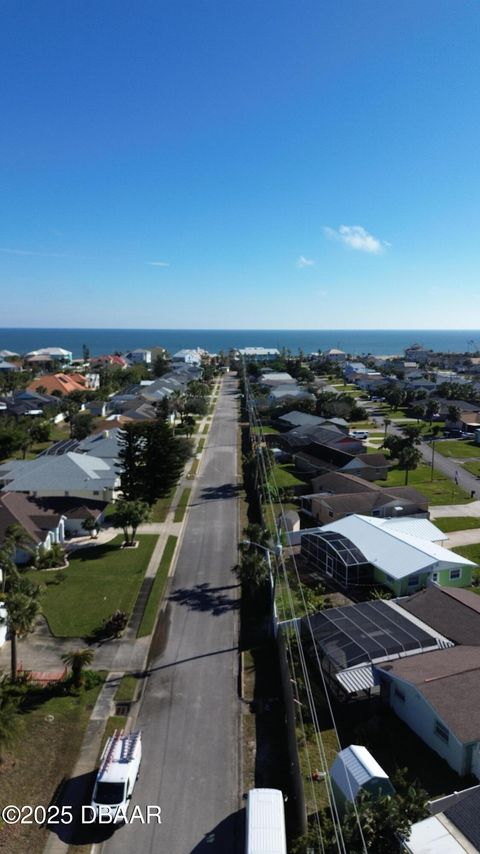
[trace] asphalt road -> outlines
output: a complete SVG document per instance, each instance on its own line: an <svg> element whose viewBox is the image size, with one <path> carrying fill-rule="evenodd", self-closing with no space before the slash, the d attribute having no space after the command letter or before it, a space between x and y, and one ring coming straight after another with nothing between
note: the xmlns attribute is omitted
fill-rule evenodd
<svg viewBox="0 0 480 854"><path fill-rule="evenodd" d="M164 627L163 649L151 661L149 678L137 724L142 731L143 757L140 778L134 791L132 805L159 804L163 823L135 824L120 828L103 846L103 854L204 854L234 854L242 850L243 817L241 811L239 744L240 703L237 694L239 589L231 570L236 560L237 526L236 473L236 380L226 376L209 436L199 477L195 480L188 519L172 583L168 592L169 602Z"/></svg>

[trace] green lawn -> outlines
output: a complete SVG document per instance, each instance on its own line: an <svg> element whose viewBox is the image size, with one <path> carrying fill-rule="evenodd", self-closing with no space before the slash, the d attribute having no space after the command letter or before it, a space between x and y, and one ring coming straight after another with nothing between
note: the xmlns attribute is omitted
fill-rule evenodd
<svg viewBox="0 0 480 854"><path fill-rule="evenodd" d="M174 486L166 497L157 500L151 509L150 520L152 522L164 522L171 507L172 501L176 490L176 486ZM112 505L113 509L114 505Z"/></svg>
<svg viewBox="0 0 480 854"><path fill-rule="evenodd" d="M152 633L154 629L159 605L162 597L172 560L178 537L170 535L167 540L147 603L145 609L142 620L137 633L137 637L141 637Z"/></svg>
<svg viewBox="0 0 480 854"><path fill-rule="evenodd" d="M479 462L463 463L462 466L463 468L472 474L477 477L480 477L480 460Z"/></svg>
<svg viewBox="0 0 480 854"><path fill-rule="evenodd" d="M443 440L435 444L436 451L444 456L460 459L480 458L480 446L469 440L462 441L460 440Z"/></svg>
<svg viewBox="0 0 480 854"><path fill-rule="evenodd" d="M294 465L286 463L284 464L275 464L269 477L269 481L272 486L275 485L279 488L283 488L294 487L299 485L303 486L306 483L296 475Z"/></svg>
<svg viewBox="0 0 480 854"><path fill-rule="evenodd" d="M28 571L28 577L35 582L46 584L46 592L42 601L42 609L53 635L59 637L89 637L102 626L102 621L118 609L131 613L157 538L153 535L138 536L139 544L136 549L120 549L124 535L120 535L108 544L89 547L77 551L70 556L70 565L65 571L65 580L58 584L54 583L55 571Z"/></svg>
<svg viewBox="0 0 480 854"><path fill-rule="evenodd" d="M182 492L174 514L174 522L182 522L184 518L190 496L191 492L191 488L185 488Z"/></svg>
<svg viewBox="0 0 480 854"><path fill-rule="evenodd" d="M456 504L465 503L470 500L469 494L439 473L438 471L434 471L434 482L431 481L431 470L429 465L421 465L409 472L408 485L416 488L426 496L431 505ZM387 481L376 481L384 487L405 485L405 471L394 467L389 471Z"/></svg>
<svg viewBox="0 0 480 854"><path fill-rule="evenodd" d="M480 528L480 517L464 517L460 516L458 517L443 517L433 520L433 523L443 532L447 533L472 529L476 528Z"/></svg>
<svg viewBox="0 0 480 854"><path fill-rule="evenodd" d="M479 565L480 565L480 542L473 544L459 547L454 549L455 552L470 560ZM480 588L474 588L476 592L480 592Z"/></svg>
<svg viewBox="0 0 480 854"><path fill-rule="evenodd" d="M279 430L275 428L268 425L262 425L261 428L257 427L253 428L256 435L257 434L263 433L264 435L271 434L279 434L280 432Z"/></svg>
<svg viewBox="0 0 480 854"><path fill-rule="evenodd" d="M49 689L30 688L26 696L27 710L20 714L21 728L18 739L12 747L5 751L2 763L2 804L26 804L48 806L60 782L70 777L73 771L94 704L101 688L101 684L75 695L53 696ZM49 834L47 829L33 822L32 824L2 825L0 831L1 840L0 850L9 854L40 854L44 849Z"/></svg>

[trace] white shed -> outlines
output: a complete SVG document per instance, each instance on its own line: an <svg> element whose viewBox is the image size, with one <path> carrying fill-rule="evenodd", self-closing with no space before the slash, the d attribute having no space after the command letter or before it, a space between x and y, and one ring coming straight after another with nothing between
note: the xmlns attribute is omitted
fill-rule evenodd
<svg viewBox="0 0 480 854"><path fill-rule="evenodd" d="M388 776L370 753L364 746L356 745L352 745L339 752L331 768L330 774L337 805L340 809L346 802L353 802L361 790L367 791L374 797L386 794L394 794L395 790Z"/></svg>

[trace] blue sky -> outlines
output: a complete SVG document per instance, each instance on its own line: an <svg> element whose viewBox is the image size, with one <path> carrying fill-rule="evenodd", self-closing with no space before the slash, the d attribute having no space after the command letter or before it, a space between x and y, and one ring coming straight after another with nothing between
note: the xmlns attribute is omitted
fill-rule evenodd
<svg viewBox="0 0 480 854"><path fill-rule="evenodd" d="M480 52L478 48L480 6L476 0L274 0L144 0L137 4L120 0L1 1L0 6L0 194L0 326L303 328L471 328L479 325L480 219Z"/></svg>

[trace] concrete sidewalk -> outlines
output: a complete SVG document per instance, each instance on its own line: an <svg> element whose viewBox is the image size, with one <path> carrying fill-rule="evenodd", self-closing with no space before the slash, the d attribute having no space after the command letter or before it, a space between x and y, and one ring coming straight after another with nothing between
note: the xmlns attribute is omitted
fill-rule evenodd
<svg viewBox="0 0 480 854"><path fill-rule="evenodd" d="M462 546L478 544L480 543L480 519L479 522L479 527L462 531L452 532L448 534L448 540L442 544L447 548L452 549Z"/></svg>
<svg viewBox="0 0 480 854"><path fill-rule="evenodd" d="M448 517L480 517L480 500L476 500L466 504L458 504L444 505L430 506L429 510L432 521L437 518ZM421 485L419 487L421 490Z"/></svg>

